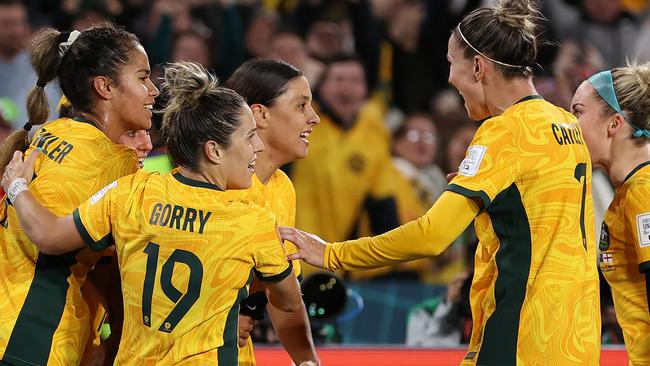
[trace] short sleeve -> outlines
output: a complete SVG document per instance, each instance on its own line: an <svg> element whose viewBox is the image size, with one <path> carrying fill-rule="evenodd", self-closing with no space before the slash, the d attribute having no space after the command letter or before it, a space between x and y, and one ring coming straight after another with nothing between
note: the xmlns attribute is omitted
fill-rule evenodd
<svg viewBox="0 0 650 366"><path fill-rule="evenodd" d="M251 242L253 246L253 256L255 263L255 274L260 280L265 281L277 282L282 280L293 273L293 265L287 260L285 252L279 238L279 235L275 224L275 220L268 211L262 210L259 214Z"/></svg>
<svg viewBox="0 0 650 366"><path fill-rule="evenodd" d="M286 212L285 214L288 220L285 226L295 227L296 213L296 195L295 190L292 183L287 177L288 182L286 192L286 204L285 208ZM296 277L300 280L302 276L302 270L300 260L293 260L292 264ZM284 241L284 246L287 254L292 254L297 252L298 250L294 244L288 241ZM284 223L280 223L281 225L285 225Z"/></svg>
<svg viewBox="0 0 650 366"><path fill-rule="evenodd" d="M631 188L626 194L625 209L625 221L627 228L632 235L633 243L637 253L640 272L645 272L650 270L650 184L643 185L637 185Z"/></svg>
<svg viewBox="0 0 650 366"><path fill-rule="evenodd" d="M458 174L450 183L447 190L460 194L469 198L479 198L483 204L483 209L487 208L499 193L509 187L515 180L520 169L521 159L513 134L509 129L503 118L496 117L484 122L479 129L467 150L465 158L458 168Z"/></svg>
<svg viewBox="0 0 650 366"><path fill-rule="evenodd" d="M88 200L73 211L73 219L78 231L88 246L94 251L100 251L113 245L112 228L112 219L116 213L115 204L115 198L117 195L119 181L114 181L97 192Z"/></svg>

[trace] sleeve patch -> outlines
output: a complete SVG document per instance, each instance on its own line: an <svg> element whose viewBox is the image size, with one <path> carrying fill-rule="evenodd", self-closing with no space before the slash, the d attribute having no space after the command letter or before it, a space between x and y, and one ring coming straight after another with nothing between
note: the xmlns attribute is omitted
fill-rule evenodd
<svg viewBox="0 0 650 366"><path fill-rule="evenodd" d="M640 247L645 247L650 246L650 213L643 213L645 214L640 214L636 216L637 221L637 225L639 242Z"/></svg>
<svg viewBox="0 0 650 366"><path fill-rule="evenodd" d="M472 177L476 175L479 169L481 162L486 154L487 147L478 145L473 145L468 148L466 157L461 163L459 169L459 175L467 176Z"/></svg>
<svg viewBox="0 0 650 366"><path fill-rule="evenodd" d="M103 188L92 196L90 199L90 204L95 204L104 197L107 192L111 189L117 187L117 180L111 183Z"/></svg>

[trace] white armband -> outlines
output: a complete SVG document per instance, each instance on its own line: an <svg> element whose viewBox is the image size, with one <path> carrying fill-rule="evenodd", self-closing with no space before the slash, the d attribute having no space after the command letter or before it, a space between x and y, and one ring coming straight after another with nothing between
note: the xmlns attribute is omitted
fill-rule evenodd
<svg viewBox="0 0 650 366"><path fill-rule="evenodd" d="M28 190L26 178L15 178L17 179L13 180L9 186L7 193L6 191L7 197L7 198L11 204L13 204L18 195L22 192Z"/></svg>

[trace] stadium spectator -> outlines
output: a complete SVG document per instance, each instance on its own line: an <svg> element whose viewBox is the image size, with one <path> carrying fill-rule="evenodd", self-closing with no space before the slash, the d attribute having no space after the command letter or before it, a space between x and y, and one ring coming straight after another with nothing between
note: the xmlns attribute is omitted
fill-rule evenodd
<svg viewBox="0 0 650 366"><path fill-rule="evenodd" d="M390 176L389 134L383 123L383 111L374 103L368 101L363 66L356 57L341 57L330 62L326 70L318 92L318 112L322 122L310 139L310 153L307 158L295 162L290 168L290 176L296 188L297 204L296 226L333 240L343 240L357 236L359 216L365 209L369 214L372 233L381 233L397 226L399 222Z"/></svg>
<svg viewBox="0 0 650 366"><path fill-rule="evenodd" d="M0 97L9 98L18 108L18 116L11 122L14 129L18 128L27 121L26 96L31 87L36 83L38 77L31 66L29 52L27 47L31 34L31 29L28 19L27 9L22 0L0 0L0 73L2 81L0 85ZM51 111L50 118L55 118L54 108L59 100L61 92L55 85L46 86L46 91Z"/></svg>

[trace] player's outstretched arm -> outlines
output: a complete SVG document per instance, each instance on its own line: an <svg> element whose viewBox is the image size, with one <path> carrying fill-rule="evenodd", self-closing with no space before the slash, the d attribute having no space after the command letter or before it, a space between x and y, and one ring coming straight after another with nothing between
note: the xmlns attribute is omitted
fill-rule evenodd
<svg viewBox="0 0 650 366"><path fill-rule="evenodd" d="M32 179L34 172L34 164L40 152L35 151L23 162L23 153L16 151L10 164L6 168L1 181L2 187L7 193L7 197L15 208L22 228L25 233L39 249L42 253L54 255L66 253L76 249L84 247L85 244L75 225L71 215L60 218L38 203L28 189L27 185Z"/></svg>
<svg viewBox="0 0 650 366"><path fill-rule="evenodd" d="M426 214L418 219L378 236L346 241L327 245L323 240L315 236L296 229L281 228L280 233L283 240L288 240L296 244L300 250L287 258L292 259L302 259L313 265L330 270L359 270L370 269L425 257L438 255L465 230L480 210L480 206L472 199L450 191L446 191Z"/></svg>

